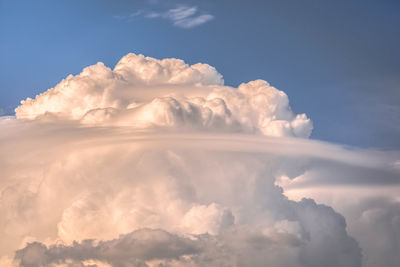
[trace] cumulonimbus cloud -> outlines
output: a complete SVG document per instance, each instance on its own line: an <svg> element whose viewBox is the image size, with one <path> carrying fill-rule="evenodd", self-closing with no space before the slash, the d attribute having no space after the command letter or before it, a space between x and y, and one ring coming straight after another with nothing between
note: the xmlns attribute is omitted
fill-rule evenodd
<svg viewBox="0 0 400 267"><path fill-rule="evenodd" d="M112 70L100 63L86 68L78 75L69 76L54 87L32 99L24 100L16 110L16 118L0 119L0 193L0 232L3 240L0 244L0 261L1 265L40 266L55 266L65 264L76 266L267 266L361 266L363 260L361 247L372 249L348 235L345 218L331 208L308 199L294 201L287 198L278 182L284 178L290 181L307 178L317 166L338 167L348 166L358 170L386 170L394 176L399 172L391 153L348 148L307 139L312 131L312 121L304 114L297 114L292 111L286 94L261 80L245 83L236 88L224 85L223 77L212 67L206 64L188 65L177 59L157 59L129 53ZM373 262L383 262L382 253L377 256L370 253ZM362 224L366 232L380 223ZM394 218L399 210L391 208L387 218Z"/></svg>

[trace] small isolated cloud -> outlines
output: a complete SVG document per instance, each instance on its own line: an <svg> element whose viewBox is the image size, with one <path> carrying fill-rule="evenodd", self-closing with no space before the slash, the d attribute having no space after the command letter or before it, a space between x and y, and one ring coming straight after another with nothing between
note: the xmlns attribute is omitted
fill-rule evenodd
<svg viewBox="0 0 400 267"><path fill-rule="evenodd" d="M203 24L212 20L214 17L213 15L203 12L199 11L198 7L194 6L182 6L184 5L169 9L165 11L159 11L153 10L147 11L143 10L139 10L129 15L125 16L114 16L114 18L122 20L130 21L136 17L141 17L149 19L154 19L158 18L170 21L174 26L187 29L195 27Z"/></svg>
<svg viewBox="0 0 400 267"><path fill-rule="evenodd" d="M179 21L185 19L194 15L197 11L197 7L190 7L180 6L180 7L172 9L169 10L166 14L167 17L174 21Z"/></svg>
<svg viewBox="0 0 400 267"><path fill-rule="evenodd" d="M199 25L203 24L213 19L213 16L208 14L204 15L202 15L195 17L188 18L180 20L174 21L174 25L184 28L190 28L195 27Z"/></svg>
<svg viewBox="0 0 400 267"><path fill-rule="evenodd" d="M192 7L184 6L180 6L176 8L170 9L162 15L164 16L163 17L173 22L174 25L178 27L185 28L192 28L198 26L207 22L213 19L215 17L209 14L199 14L198 8L194 6Z"/></svg>

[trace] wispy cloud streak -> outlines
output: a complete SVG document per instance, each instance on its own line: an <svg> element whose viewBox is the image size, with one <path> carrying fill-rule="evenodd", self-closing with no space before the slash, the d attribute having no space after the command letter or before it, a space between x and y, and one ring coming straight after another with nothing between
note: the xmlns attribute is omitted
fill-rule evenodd
<svg viewBox="0 0 400 267"><path fill-rule="evenodd" d="M162 19L170 21L174 26L187 29L193 28L199 26L208 22L214 19L214 16L205 12L199 11L198 7L194 6L186 6L182 5L174 8L169 9L165 11L157 11L153 10L147 11L141 9L129 15L125 16L114 16L114 18L122 20L130 21L134 18L142 17L148 19Z"/></svg>

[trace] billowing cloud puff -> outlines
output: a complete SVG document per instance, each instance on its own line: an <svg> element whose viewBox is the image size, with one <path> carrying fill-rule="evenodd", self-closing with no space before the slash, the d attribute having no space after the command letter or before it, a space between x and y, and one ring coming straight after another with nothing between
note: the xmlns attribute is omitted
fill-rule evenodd
<svg viewBox="0 0 400 267"><path fill-rule="evenodd" d="M317 172L334 168L379 171L387 168L393 178L399 172L386 153L357 150L305 139L311 134L312 124L305 114L294 114L290 108L287 95L261 80L241 84L238 88L224 86L222 76L211 66L204 64L186 65L183 61L175 59L159 60L129 53L112 70L99 63L83 70L81 74L68 77L53 88L32 99L25 100L16 110L16 118L0 119L0 215L0 265L39 266L295 266L304 267L331 266L362 266L362 248L371 248L349 236L345 218L334 210L311 199L289 200L279 185L284 180L287 184L310 177L318 164ZM366 233L379 222L378 216L369 216L371 223L363 225ZM396 209L394 213L381 211L388 220L397 217ZM368 262L385 263L379 255Z"/></svg>
<svg viewBox="0 0 400 267"><path fill-rule="evenodd" d="M398 252L400 249L400 208L398 194L400 188L398 184L393 184L389 186L378 185L366 187L367 186L335 186L333 191L331 187L325 185L301 190L303 196L312 197L318 200L334 206L344 215L349 226L348 230L357 240L362 247L363 259L363 266L397 266L400 262L400 256ZM294 194L294 190L288 194Z"/></svg>
<svg viewBox="0 0 400 267"><path fill-rule="evenodd" d="M87 125L105 125L132 126L144 128L155 127L180 127L200 129L211 131L231 131L251 133L258 133L270 136L289 136L308 137L312 129L312 124L305 114L296 115L291 111L287 95L271 86L265 81L259 80L240 85L237 89L223 85L222 76L212 67L206 64L197 64L190 66L177 59L169 59L159 60L141 55L129 54L120 60L113 70L106 67L101 63L86 68L78 75L74 76L70 75L58 85L33 99L27 98L16 110L17 119L33 119L42 117L75 120Z"/></svg>

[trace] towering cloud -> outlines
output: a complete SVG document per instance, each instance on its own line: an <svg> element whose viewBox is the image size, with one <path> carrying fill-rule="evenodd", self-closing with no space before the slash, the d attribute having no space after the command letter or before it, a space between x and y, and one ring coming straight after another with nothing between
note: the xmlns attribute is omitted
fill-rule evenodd
<svg viewBox="0 0 400 267"><path fill-rule="evenodd" d="M111 70L100 63L86 68L77 76L69 76L53 88L32 99L24 100L16 110L16 118L0 119L0 193L0 232L2 239L0 246L0 265L39 266L303 266L361 266L363 258L360 244L348 234L345 218L334 210L311 199L289 200L278 183L284 181L306 180L312 170L329 170L334 166L361 170L372 169L376 171L388 169L393 178L398 172L397 167L389 162L387 154L353 149L308 140L313 125L305 114L295 114L290 108L287 95L261 80L245 83L236 88L223 85L223 77L212 67L205 64L188 65L177 59L156 59L129 53ZM394 218L398 211L392 207L386 218Z"/></svg>
<svg viewBox="0 0 400 267"><path fill-rule="evenodd" d="M22 100L22 105L16 109L16 115L18 119L34 119L46 117L51 117L59 119L78 120L85 124L93 124L143 127L148 128L153 126L170 127L193 127L200 130L259 133L271 136L290 136L309 137L312 127L311 121L304 114L296 115L291 111L287 95L271 86L267 82L259 80L240 85L237 89L224 86L222 76L211 66L204 64L197 64L189 66L181 60L173 59L158 60L140 55L128 54L116 66L113 71L100 63L86 68L77 76L69 76L55 87L32 99Z"/></svg>

